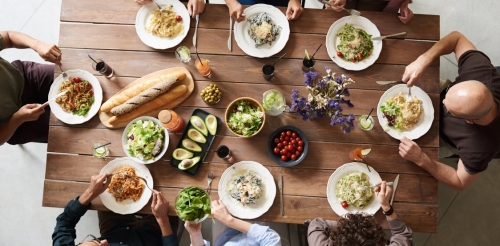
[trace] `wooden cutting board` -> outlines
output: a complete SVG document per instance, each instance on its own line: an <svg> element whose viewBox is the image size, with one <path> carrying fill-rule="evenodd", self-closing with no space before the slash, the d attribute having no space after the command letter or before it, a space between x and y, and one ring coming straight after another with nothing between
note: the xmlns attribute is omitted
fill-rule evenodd
<svg viewBox="0 0 500 246"><path fill-rule="evenodd" d="M175 84L176 86L183 85L187 85L187 91L185 94L171 102L159 108L150 111L140 116L148 116L157 117L159 112L166 109L172 109L182 103L185 99L189 97L192 92L194 88L194 82L191 74L186 68L182 67L175 67L157 71L144 76L136 80L125 87L118 92L120 92L133 85L147 81L151 79L156 79L162 75L178 71L183 71L186 75L185 79ZM103 125L109 128L119 128L124 127L130 122L124 122L113 125L108 123L108 119L114 116L109 112L103 112L99 111L99 118Z"/></svg>

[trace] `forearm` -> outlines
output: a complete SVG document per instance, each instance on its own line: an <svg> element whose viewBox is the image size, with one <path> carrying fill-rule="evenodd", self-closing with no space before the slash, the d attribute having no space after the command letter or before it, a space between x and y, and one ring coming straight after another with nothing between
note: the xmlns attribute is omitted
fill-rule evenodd
<svg viewBox="0 0 500 246"><path fill-rule="evenodd" d="M190 238L191 246L203 246L205 245L201 231L200 231L192 234L190 234Z"/></svg>
<svg viewBox="0 0 500 246"><path fill-rule="evenodd" d="M1 34L3 37L5 42L6 48L31 48L35 50L36 52L36 46L39 41L25 34L19 32L13 31L2 31Z"/></svg>
<svg viewBox="0 0 500 246"><path fill-rule="evenodd" d="M157 218L157 221L160 227L162 234L162 236L166 236L174 234L173 233L168 217L166 218Z"/></svg>
<svg viewBox="0 0 500 246"><path fill-rule="evenodd" d="M457 173L457 170L443 163L437 161L431 160L425 153L423 158L416 164L423 168L433 176L439 181L445 184L458 191L462 191L466 189L470 184L470 183L461 180Z"/></svg>
<svg viewBox="0 0 500 246"><path fill-rule="evenodd" d="M444 37L431 47L428 51L421 55L426 61L427 62L427 66L431 64L434 60L443 55L449 54L453 52L455 52L455 50L461 38L465 38L462 34L456 31L454 31Z"/></svg>
<svg viewBox="0 0 500 246"><path fill-rule="evenodd" d="M248 222L232 217L231 218L225 221L220 221L227 226L239 231L243 232L244 234L248 234L249 231L252 224Z"/></svg>
<svg viewBox="0 0 500 246"><path fill-rule="evenodd" d="M18 128L24 121L15 113L8 122L2 125L0 125L0 145L2 145L10 139Z"/></svg>
<svg viewBox="0 0 500 246"><path fill-rule="evenodd" d="M413 245L412 232L412 231L401 218L396 215L394 212L391 216L387 216L387 220L392 234L389 245L394 245L407 246Z"/></svg>

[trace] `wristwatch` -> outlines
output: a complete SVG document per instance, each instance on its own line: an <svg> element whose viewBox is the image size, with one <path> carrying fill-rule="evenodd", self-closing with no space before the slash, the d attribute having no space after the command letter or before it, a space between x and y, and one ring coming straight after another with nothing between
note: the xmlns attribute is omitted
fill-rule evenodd
<svg viewBox="0 0 500 246"><path fill-rule="evenodd" d="M387 216L389 216L393 214L394 213L394 209L393 209L392 205L390 205L390 209L388 211L384 211L382 208L382 213Z"/></svg>

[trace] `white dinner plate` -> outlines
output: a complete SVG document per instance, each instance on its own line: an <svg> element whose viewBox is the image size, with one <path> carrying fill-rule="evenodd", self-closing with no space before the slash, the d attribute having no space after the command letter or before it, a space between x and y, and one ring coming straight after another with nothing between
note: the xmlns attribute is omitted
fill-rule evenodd
<svg viewBox="0 0 500 246"><path fill-rule="evenodd" d="M230 213L234 216L243 219L253 219L259 217L269 210L273 203L276 195L276 187L273 176L271 174L268 169L259 163L252 161L243 161L236 163L225 170L220 179L218 190L218 194ZM255 172L262 180L262 192L259 201L255 204L250 204L244 205L229 195L229 186L232 179L238 175L244 174L248 170Z"/></svg>
<svg viewBox="0 0 500 246"><path fill-rule="evenodd" d="M290 33L289 23L285 15L277 8L271 5L263 4L256 4L249 7L244 10L247 19L257 14L265 12L269 15L276 25L282 28L279 35L272 45L266 44L256 47L254 42L248 33L248 29L250 28L250 24L247 20L234 24L234 36L237 44L246 54L253 57L264 58L274 55L281 51L287 43Z"/></svg>
<svg viewBox="0 0 500 246"><path fill-rule="evenodd" d="M103 92L99 80L95 76L88 72L83 70L77 69L65 71L68 76L73 77L80 77L81 79L89 81L93 88L94 94L94 102L91 107L88 113L84 116L74 115L63 110L60 105L55 102L55 100L50 101L49 104L51 111L57 118L65 123L70 124L80 124L85 122L91 119L98 112L102 102L103 96ZM61 73L54 81L49 91L48 98L49 100L53 98L57 95L62 84L64 80Z"/></svg>
<svg viewBox="0 0 500 246"><path fill-rule="evenodd" d="M120 202L117 202L113 196L107 189L101 194L99 196L105 207L116 213L121 214L130 214L135 213L142 209L146 205L150 199L152 195L152 191L145 186L142 195L135 203L132 199L128 199ZM135 170L137 176L145 178L149 187L154 187L153 180L151 174L149 170L145 165L137 163L131 158L118 158L111 161L107 164L101 169L100 174L105 173L113 173L117 169L123 166L127 165L132 166Z"/></svg>
<svg viewBox="0 0 500 246"><path fill-rule="evenodd" d="M380 176L377 171L370 166L370 173L367 169L366 164L357 162L352 162L343 165L336 169L334 173L330 177L328 181L327 188L327 198L330 205L335 213L340 216L344 216L345 214L350 213L362 212L367 214L372 215L376 213L380 207L380 205L376 198L367 206L361 209L353 206L349 206L346 208L342 208L341 201L336 196L336 186L339 180L343 177L349 174L356 173L364 172L369 178L370 185L374 185L379 182L382 181Z"/></svg>
<svg viewBox="0 0 500 246"><path fill-rule="evenodd" d="M189 31L191 18L184 4L177 0L156 0L154 1L163 7L168 5L172 5L175 12L182 17L182 23L184 28L182 32L176 36L172 38L162 38L149 33L147 31L145 27L149 22L149 20L152 15L150 12L158 9L157 5L153 3L144 5L140 8L136 16L135 26L137 34L143 43L153 48L158 49L166 49L171 48L179 44L187 35Z"/></svg>
<svg viewBox="0 0 500 246"><path fill-rule="evenodd" d="M432 102L428 94L418 87L414 85L411 90L413 96L415 96L422 101L423 106L424 110L423 115L413 129L406 131L399 132L393 127L388 126L388 120L384 117L380 107L382 105L393 96L397 96L401 92L403 96L408 96L408 87L403 84L401 85L396 85L387 90L381 97L377 106L377 116L380 124L384 130L392 137L399 140L403 137L407 137L409 139L417 139L419 138L428 132L432 125L434 117L434 110Z"/></svg>
<svg viewBox="0 0 500 246"><path fill-rule="evenodd" d="M371 21L364 17L360 16L354 16L350 16L344 17L334 22L330 27L326 36L326 46L329 57L339 66L347 70L357 71L365 69L375 63L379 56L381 52L382 48L382 40L372 40L373 44L373 49L372 53L368 58L356 63L346 61L341 58L337 56L337 51L336 47L340 40L337 34L346 24L350 24L357 28L361 28L374 37L380 36L380 32L376 26Z"/></svg>

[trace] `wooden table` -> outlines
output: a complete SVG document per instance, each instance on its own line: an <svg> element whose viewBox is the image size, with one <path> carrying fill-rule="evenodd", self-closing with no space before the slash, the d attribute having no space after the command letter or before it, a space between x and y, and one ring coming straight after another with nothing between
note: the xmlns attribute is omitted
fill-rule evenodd
<svg viewBox="0 0 500 246"><path fill-rule="evenodd" d="M291 89L297 88L305 96L304 78L300 68L305 49L312 53L320 43L325 43L325 36L331 24L346 14L316 9L306 9L299 20L290 22L291 34L286 47L272 58L260 59L246 56L233 39L233 52L229 51L226 46L228 35L228 11L225 5L208 4L200 18L198 34L198 51L201 56L210 60L213 74L210 79L200 76L193 64L183 64L175 58L173 49L163 50L154 50L141 42L135 31L134 21L139 7L132 1L107 0L64 0L62 4L59 46L63 53L64 70L83 69L95 74L101 83L105 100L121 88L143 75L169 67L185 66L192 74L196 84L193 94L176 109L186 121L195 108L201 108L223 119L225 108L235 98L248 96L261 100L263 91L273 88L283 91L290 105ZM319 217L330 219L338 219L326 199L326 186L328 178L339 166L350 161L348 155L349 151L357 147L373 148L366 161L381 174L382 179L391 181L400 173L400 180L395 197L394 208L415 232L435 232L437 224L438 182L424 170L400 157L398 153L398 141L386 134L378 123L373 130L367 132L357 129L346 135L342 133L339 127L330 127L328 118L312 122L304 122L299 115L285 113L277 117L267 117L266 124L261 133L250 139L238 138L231 134L225 126L221 127L211 149L221 144L230 145L236 160L253 160L265 165L277 181L279 174L284 176L284 196L285 216L280 215L279 194L268 212L257 220L302 224L304 220ZM46 171L42 206L63 207L87 188L91 176L97 174L105 164L114 158L125 156L120 139L123 129L106 129L96 116L82 125L67 125L51 116ZM400 37L383 40L383 49L376 63L363 71L355 72L341 69L330 60L324 45L315 56L318 60L314 68L324 75L323 66L329 66L334 72L347 74L357 82L349 86L351 93L350 99L356 107L345 111L359 115L368 113L388 87L376 85L375 80L400 80L406 66L431 47L439 37L439 16L416 15L408 25L401 24L395 14L363 12L363 16L371 20L379 29L382 35L407 31L406 40ZM192 185L206 187L206 178L209 171L219 177L229 165L210 152L196 177L188 176L172 168L168 161L160 161L148 166L155 182L155 188L161 191L171 203L170 215L175 215L172 204L175 196L181 188ZM270 160L265 149L268 136L274 129L286 123L299 127L308 136L310 147L306 159L299 165L292 168L281 167ZM431 158L436 159L438 155L438 125L439 99L438 91L439 59L428 68L419 85L430 94L435 110L435 120L429 132L416 141ZM223 97L220 103L212 107L207 106L199 96L200 90L210 83L217 83L223 92ZM96 58L103 58L115 71L115 77L109 80L92 70L86 51ZM99 159L92 157L90 147L94 140L111 141L109 159ZM276 65L275 79L271 82L264 80L261 73L262 64L271 62L286 51L286 57ZM170 159L172 151L180 139L180 134L170 134L170 146L164 158ZM193 53L192 37L194 30L193 20L190 32L181 44L187 46ZM212 184L211 198L217 199L218 177ZM98 197L92 204L91 209L106 210ZM375 216L384 228L389 228L380 210ZM146 205L140 212L151 213L150 206Z"/></svg>

